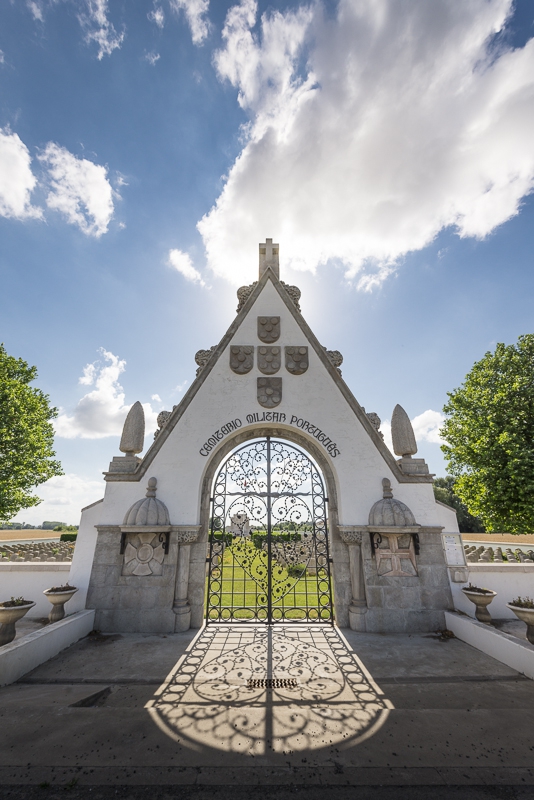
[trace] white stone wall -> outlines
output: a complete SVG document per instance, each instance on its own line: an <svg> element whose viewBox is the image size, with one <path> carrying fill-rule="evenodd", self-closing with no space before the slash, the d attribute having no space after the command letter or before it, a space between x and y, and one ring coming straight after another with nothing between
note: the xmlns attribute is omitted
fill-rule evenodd
<svg viewBox="0 0 534 800"><path fill-rule="evenodd" d="M469 582L478 587L491 589L497 592L497 596L493 600L488 608L492 617L499 619L516 619L515 614L505 605L518 596L534 598L534 564L522 564L489 563L485 564L468 564L468 581L464 584L451 583L455 608L474 618L475 614L475 605L467 599L461 590L463 586L467 586Z"/></svg>
<svg viewBox="0 0 534 800"><path fill-rule="evenodd" d="M43 594L43 591L54 586L63 585L70 581L71 562L41 563L24 562L20 563L0 563L0 602L21 596L36 603L34 607L28 611L26 617L36 619L48 616L52 608L51 604ZM74 613L74 603L72 599L65 607L68 614Z"/></svg>

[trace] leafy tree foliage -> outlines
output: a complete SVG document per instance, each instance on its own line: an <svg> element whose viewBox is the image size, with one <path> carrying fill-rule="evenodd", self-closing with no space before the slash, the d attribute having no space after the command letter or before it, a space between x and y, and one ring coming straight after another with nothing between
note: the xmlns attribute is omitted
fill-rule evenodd
<svg viewBox="0 0 534 800"><path fill-rule="evenodd" d="M466 506L460 499L454 490L455 480L451 475L444 478L436 478L433 485L435 498L441 502L454 508L457 514L458 523L460 532L465 533L473 533L484 532L485 530L482 520L470 514Z"/></svg>
<svg viewBox="0 0 534 800"><path fill-rule="evenodd" d="M481 518L488 531L501 531L513 533L534 531L534 334L520 336L516 345L498 344L494 352L487 352L481 360L476 362L461 387L448 394L449 400L443 411L448 415L440 431L445 441L442 449L448 461L449 472L455 480L454 491L472 514Z"/></svg>
<svg viewBox="0 0 534 800"><path fill-rule="evenodd" d="M8 520L20 510L34 506L41 502L40 498L32 494L30 490L53 476L63 474L60 463L53 459L54 454L53 445L54 431L51 420L57 416L57 409L49 406L49 397L38 389L29 385L37 376L37 369L28 365L26 361L7 355L4 345L0 344L0 520Z"/></svg>

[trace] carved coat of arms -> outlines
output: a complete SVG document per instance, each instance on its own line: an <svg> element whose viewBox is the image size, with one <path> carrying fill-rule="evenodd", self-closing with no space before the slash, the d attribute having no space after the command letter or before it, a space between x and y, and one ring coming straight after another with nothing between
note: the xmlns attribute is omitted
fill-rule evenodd
<svg viewBox="0 0 534 800"><path fill-rule="evenodd" d="M254 346L244 346L231 346L230 351L230 366L233 371L238 374L246 374L252 369L254 356Z"/></svg>
<svg viewBox="0 0 534 800"><path fill-rule="evenodd" d="M276 346L262 346L258 348L258 367L261 372L268 375L275 374L280 369L281 363L281 348Z"/></svg>
<svg viewBox="0 0 534 800"><path fill-rule="evenodd" d="M292 375L299 375L304 373L308 368L309 363L308 352L308 347L306 346L299 347L295 346L285 346L285 362L286 368Z"/></svg>
<svg viewBox="0 0 534 800"><path fill-rule="evenodd" d="M257 398L260 405L266 408L273 408L280 404L282 397L282 378L257 378Z"/></svg>
<svg viewBox="0 0 534 800"><path fill-rule="evenodd" d="M274 316L270 317L262 316L258 318L258 336L261 341L268 344L275 342L280 338L280 316Z"/></svg>

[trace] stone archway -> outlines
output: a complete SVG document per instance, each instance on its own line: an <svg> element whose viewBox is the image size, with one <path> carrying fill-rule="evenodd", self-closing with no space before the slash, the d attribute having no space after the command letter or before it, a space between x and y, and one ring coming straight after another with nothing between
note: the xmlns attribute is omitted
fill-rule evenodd
<svg viewBox="0 0 534 800"><path fill-rule="evenodd" d="M347 549L339 536L338 499L337 481L331 465L325 455L313 441L296 430L278 426L274 427L258 426L237 433L223 442L220 447L212 452L202 479L200 506L200 525L201 531L198 541L192 545L189 585L189 600L191 608L191 627L200 628L204 623L204 614L206 559L209 527L211 491L216 473L224 458L239 445L251 440L269 436L294 443L310 455L320 468L325 481L328 500L328 524L336 623L341 627L349 627L348 609L351 601L350 567Z"/></svg>
<svg viewBox="0 0 534 800"><path fill-rule="evenodd" d="M237 447L223 461L216 474L212 492L208 556L208 576L206 623L261 621L269 624L301 621L333 624L333 609L325 483L319 468L306 451L284 439L268 436L254 439Z"/></svg>

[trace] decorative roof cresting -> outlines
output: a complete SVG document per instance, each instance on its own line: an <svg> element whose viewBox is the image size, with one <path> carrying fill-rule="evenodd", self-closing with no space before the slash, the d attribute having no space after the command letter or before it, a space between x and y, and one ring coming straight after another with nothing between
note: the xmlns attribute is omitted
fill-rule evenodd
<svg viewBox="0 0 534 800"><path fill-rule="evenodd" d="M383 491L383 498L373 505L369 514L369 526L376 527L411 527L416 525L415 517L409 508L403 503L393 498L390 480L386 478L382 479Z"/></svg>
<svg viewBox="0 0 534 800"><path fill-rule="evenodd" d="M156 494L157 478L151 477L148 482L146 497L133 504L127 512L124 518L123 526L141 526L145 527L160 526L170 526L169 512L165 504L156 498Z"/></svg>

